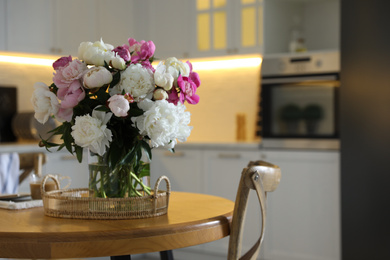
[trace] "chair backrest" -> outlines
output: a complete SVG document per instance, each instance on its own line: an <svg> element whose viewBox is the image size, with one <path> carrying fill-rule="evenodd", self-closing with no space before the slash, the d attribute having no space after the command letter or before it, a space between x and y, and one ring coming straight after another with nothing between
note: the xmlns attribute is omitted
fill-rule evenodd
<svg viewBox="0 0 390 260"><path fill-rule="evenodd" d="M20 170L22 171L19 177L19 183L20 183L29 176L32 171L34 171L37 176L41 176L42 174L42 166L46 161L46 154L39 152L36 152L32 153L19 153L20 166Z"/></svg>
<svg viewBox="0 0 390 260"><path fill-rule="evenodd" d="M281 175L281 171L278 166L262 161L257 161L248 163L248 167L243 169L237 193L234 210L229 241L229 245L228 260L235 260L239 259L241 260L256 259L259 254L264 235L266 220L266 194L275 190L280 182ZM249 193L251 189L255 190L258 198L261 210L261 233L259 238L253 247L241 257L241 248L243 236L243 230L246 210L248 201Z"/></svg>

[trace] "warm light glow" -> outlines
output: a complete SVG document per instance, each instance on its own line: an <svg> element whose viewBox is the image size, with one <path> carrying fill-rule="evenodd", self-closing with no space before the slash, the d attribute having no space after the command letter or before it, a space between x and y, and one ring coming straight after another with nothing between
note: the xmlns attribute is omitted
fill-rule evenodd
<svg viewBox="0 0 390 260"><path fill-rule="evenodd" d="M258 67L261 65L262 59L260 56L255 56L231 56L221 57L207 58L191 59L191 62L195 71L202 70L232 69L241 68L254 67ZM41 56L29 54L16 54L0 53L0 62L7 62L21 64L25 64L45 66L52 66L53 63L57 58L47 55L41 55ZM152 64L155 66L159 63L156 61Z"/></svg>
<svg viewBox="0 0 390 260"><path fill-rule="evenodd" d="M54 59L46 58L29 57L17 56L0 55L0 62L7 62L21 64L37 65L44 66L52 66L53 62L55 61Z"/></svg>
<svg viewBox="0 0 390 260"><path fill-rule="evenodd" d="M249 58L238 58L234 59L216 60L195 61L191 62L195 71L206 70L227 69L245 68L248 67L260 67L262 61L262 57L253 57Z"/></svg>

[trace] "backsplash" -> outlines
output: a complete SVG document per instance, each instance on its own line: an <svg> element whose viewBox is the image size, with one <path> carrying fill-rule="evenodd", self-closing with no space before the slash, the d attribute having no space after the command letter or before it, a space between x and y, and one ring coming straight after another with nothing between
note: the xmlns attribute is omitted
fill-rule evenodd
<svg viewBox="0 0 390 260"><path fill-rule="evenodd" d="M185 104L192 115L190 124L194 127L188 141L193 142L236 142L236 118L237 114L245 114L246 120L246 141L250 142L255 140L255 128L258 98L259 94L260 67L255 67L228 69L198 70L194 66L194 71L198 72L201 80L201 85L197 92L201 98L199 104L195 105ZM48 66L29 65L0 62L0 79L2 85L12 85L18 87L18 112L24 112L33 111L33 107L30 101L34 88L35 82L43 82L48 85L52 83L53 69Z"/></svg>

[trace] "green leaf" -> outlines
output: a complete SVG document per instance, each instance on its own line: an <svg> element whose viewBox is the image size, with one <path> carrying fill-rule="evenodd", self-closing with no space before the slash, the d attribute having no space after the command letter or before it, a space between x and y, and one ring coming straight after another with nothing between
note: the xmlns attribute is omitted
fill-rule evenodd
<svg viewBox="0 0 390 260"><path fill-rule="evenodd" d="M120 162L121 165L130 164L131 164L135 154L135 149L136 151L135 147L132 147L132 148L124 157Z"/></svg>
<svg viewBox="0 0 390 260"><path fill-rule="evenodd" d="M119 83L121 76L119 71L113 75L113 79L110 84L110 88L112 88Z"/></svg>
<svg viewBox="0 0 390 260"><path fill-rule="evenodd" d="M143 148L147 155L150 161L151 159L152 161L152 151L149 144L146 141L142 140L141 143L142 148Z"/></svg>
<svg viewBox="0 0 390 260"><path fill-rule="evenodd" d="M104 106L99 106L98 108L94 108L96 109L94 110L106 112L110 112L110 109L108 107Z"/></svg>
<svg viewBox="0 0 390 260"><path fill-rule="evenodd" d="M76 144L75 149L76 155L79 162L80 163L82 162L83 154L83 148L77 145Z"/></svg>
<svg viewBox="0 0 390 260"><path fill-rule="evenodd" d="M70 153L73 154L72 148L72 144L74 140L72 136L71 135L71 124L69 122L65 122L63 123L64 127L64 132L62 137L64 141L65 145L65 146Z"/></svg>
<svg viewBox="0 0 390 260"><path fill-rule="evenodd" d="M150 164L148 163L142 163L140 168L142 169L140 170L138 175L139 177L140 178L150 176Z"/></svg>

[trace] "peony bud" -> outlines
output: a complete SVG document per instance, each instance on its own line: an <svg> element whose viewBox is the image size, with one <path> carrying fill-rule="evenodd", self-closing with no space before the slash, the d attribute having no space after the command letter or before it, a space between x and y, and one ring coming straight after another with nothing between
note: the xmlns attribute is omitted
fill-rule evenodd
<svg viewBox="0 0 390 260"><path fill-rule="evenodd" d="M100 88L101 87L106 84L109 84L112 80L113 78L111 72L109 71L104 67L93 67L87 71L83 77L84 87L88 89Z"/></svg>
<svg viewBox="0 0 390 260"><path fill-rule="evenodd" d="M115 116L120 117L126 117L128 112L130 108L129 101L122 95L114 95L108 99L109 104L108 105L110 109L114 114Z"/></svg>
<svg viewBox="0 0 390 260"><path fill-rule="evenodd" d="M118 55L125 61L130 61L131 57L129 50L123 46L119 46L112 50L114 52Z"/></svg>
<svg viewBox="0 0 390 260"><path fill-rule="evenodd" d="M66 57L62 57L58 59L54 62L52 66L53 66L54 70L58 70L60 67L64 67L68 65L72 60L72 57L70 56Z"/></svg>
<svg viewBox="0 0 390 260"><path fill-rule="evenodd" d="M118 54L115 54L115 56L111 58L111 62L110 65L114 68L121 70L125 70L127 66L126 67L126 63L125 60L121 58Z"/></svg>
<svg viewBox="0 0 390 260"><path fill-rule="evenodd" d="M153 98L156 100L164 100L168 98L168 95L166 91L160 88L158 88L154 91L153 96Z"/></svg>

